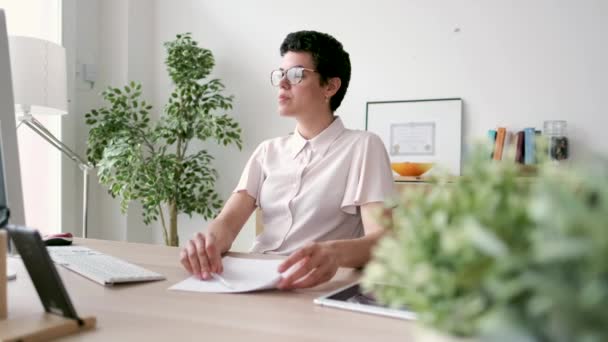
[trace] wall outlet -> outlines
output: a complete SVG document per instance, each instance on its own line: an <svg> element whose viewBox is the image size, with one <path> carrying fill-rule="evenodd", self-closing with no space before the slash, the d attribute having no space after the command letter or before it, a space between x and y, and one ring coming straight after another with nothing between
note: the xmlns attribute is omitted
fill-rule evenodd
<svg viewBox="0 0 608 342"><path fill-rule="evenodd" d="M97 66L94 64L82 64L82 79L86 82L95 83L97 79Z"/></svg>

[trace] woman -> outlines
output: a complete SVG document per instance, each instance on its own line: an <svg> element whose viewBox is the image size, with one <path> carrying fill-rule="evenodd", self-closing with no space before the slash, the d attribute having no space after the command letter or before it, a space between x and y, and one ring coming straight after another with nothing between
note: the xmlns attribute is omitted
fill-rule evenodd
<svg viewBox="0 0 608 342"><path fill-rule="evenodd" d="M332 279L339 267L361 267L369 261L371 250L384 231L373 219L374 214L382 208L382 203L393 191L392 174L388 157L382 141L373 133L346 129L334 112L339 107L348 87L351 70L349 56L340 43L330 35L313 31L300 31L288 34L280 48L282 59L281 67L271 73L271 83L278 88L278 108L280 115L295 118L298 123L293 134L262 142L251 156L233 193L216 219L211 222L206 233L198 232L180 253L181 262L189 272L202 279L211 279L211 273L222 273L221 254L229 250L233 241L257 206L263 210L264 232L258 236L252 248L251 252L290 255L280 266L278 271L283 272L297 264L296 268L277 285L281 289L312 287Z"/></svg>

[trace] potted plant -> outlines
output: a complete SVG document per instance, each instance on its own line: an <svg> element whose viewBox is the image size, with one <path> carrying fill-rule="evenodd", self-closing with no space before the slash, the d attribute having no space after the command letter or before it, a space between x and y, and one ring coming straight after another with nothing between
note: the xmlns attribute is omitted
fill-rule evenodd
<svg viewBox="0 0 608 342"><path fill-rule="evenodd" d="M232 96L222 96L224 87L219 79L206 80L214 65L212 51L199 47L189 34L178 34L176 39L164 44L167 52L165 63L174 87L163 113L157 122L150 121L152 106L141 99L141 85L133 82L122 88L109 87L101 94L109 106L92 110L86 114L86 124L90 126L87 153L88 160L97 167L100 182L106 185L111 196L120 198L121 210L125 213L131 201L139 200L143 207L143 219L146 224L160 219L166 245L178 246L178 213L199 214L206 219L214 217L222 202L214 188L218 175L212 164L213 157L204 148L193 151L192 142L212 139L223 146L234 144L240 149L242 145L239 124L226 113L232 106Z"/></svg>
<svg viewBox="0 0 608 342"><path fill-rule="evenodd" d="M449 183L440 177L430 193L412 192L403 194L392 203L395 207L392 221L384 221L391 232L380 241L364 274L364 286L374 292L382 302L395 306L407 305L415 311L422 323L448 335L495 341L608 341L608 231L606 224L608 213L608 174L601 168L584 170L559 167L546 163L539 166L537 177L522 181L517 164L508 161L494 162L487 160L487 150L479 147L463 172L463 176Z"/></svg>

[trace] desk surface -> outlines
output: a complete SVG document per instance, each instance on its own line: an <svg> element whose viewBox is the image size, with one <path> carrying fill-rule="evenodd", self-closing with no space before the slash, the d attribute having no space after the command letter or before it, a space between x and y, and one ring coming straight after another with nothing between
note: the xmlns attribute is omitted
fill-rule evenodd
<svg viewBox="0 0 608 342"><path fill-rule="evenodd" d="M97 317L97 329L70 337L65 340L107 341L116 340L207 340L214 337L218 341L234 340L239 341L256 340L289 342L294 341L404 341L414 339L416 323L324 307L313 304L313 298L357 280L361 273L351 269L340 269L337 275L329 282L312 289L289 291L271 291L243 294L217 294L168 291L167 288L189 276L178 263L178 248L161 246L76 238L75 242L137 264L165 275L168 280L148 283L103 287L62 267L57 267L79 315L93 315ZM9 258L9 264L18 271L18 279L8 282L9 318L42 312L42 307L27 273L19 259ZM231 253L231 255L247 257L247 254Z"/></svg>

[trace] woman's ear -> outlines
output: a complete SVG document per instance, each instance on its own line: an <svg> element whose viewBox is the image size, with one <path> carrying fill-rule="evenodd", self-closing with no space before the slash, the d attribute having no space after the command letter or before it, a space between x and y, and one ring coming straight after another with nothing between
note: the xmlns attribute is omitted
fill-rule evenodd
<svg viewBox="0 0 608 342"><path fill-rule="evenodd" d="M334 77L329 79L327 83L327 87L325 91L325 94L326 98L333 97L341 87L341 79L338 77Z"/></svg>

